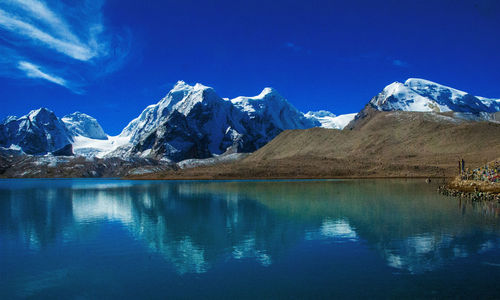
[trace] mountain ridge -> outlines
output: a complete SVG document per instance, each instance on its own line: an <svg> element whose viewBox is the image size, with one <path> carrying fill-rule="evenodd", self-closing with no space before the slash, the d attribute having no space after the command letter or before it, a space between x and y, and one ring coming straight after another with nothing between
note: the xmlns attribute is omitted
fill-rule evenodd
<svg viewBox="0 0 500 300"><path fill-rule="evenodd" d="M466 120L498 122L500 99L480 97L424 79L410 78L403 83L394 82L386 86L380 93L373 97L359 113L336 115L328 111L311 111L305 114L299 111L273 88L266 87L258 95L250 97L242 96L231 99L220 97L213 88L200 84L191 85L179 80L166 95L155 104L149 105L116 136L107 135L96 119L86 114L78 112L59 118L51 111L45 108L35 110L19 118L10 115L0 123L0 147L3 153L39 155L49 154L66 155L71 154L70 150L77 156L104 158L118 157L128 159L139 157L160 160L171 163L191 159L203 159L231 153L256 151L284 131L317 127L353 130L375 111L413 111L436 114L442 122Z"/></svg>

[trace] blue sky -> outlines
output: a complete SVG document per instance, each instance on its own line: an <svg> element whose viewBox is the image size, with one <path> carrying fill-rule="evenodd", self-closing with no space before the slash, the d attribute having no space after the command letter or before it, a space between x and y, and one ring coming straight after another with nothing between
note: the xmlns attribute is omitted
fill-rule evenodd
<svg viewBox="0 0 500 300"><path fill-rule="evenodd" d="M148 105L158 102L179 79L192 84L198 82L214 87L221 97L256 96L265 86L273 86L301 111L326 109L338 114L358 111L387 84L411 77L425 78L481 96L500 98L500 2L495 0L473 1L331 1L214 1L58 0L1 0L0 5L0 85L2 106L0 117L25 114L32 109L48 107L61 117L76 110L95 116L109 134L116 134Z"/></svg>

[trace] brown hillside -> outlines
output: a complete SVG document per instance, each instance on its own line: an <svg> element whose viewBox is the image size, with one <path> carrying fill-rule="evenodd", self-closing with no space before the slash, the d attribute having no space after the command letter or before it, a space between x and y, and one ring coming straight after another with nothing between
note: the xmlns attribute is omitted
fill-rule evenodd
<svg viewBox="0 0 500 300"><path fill-rule="evenodd" d="M467 166L475 166L496 158L500 155L500 124L489 122L474 122L455 119L449 115L412 112L377 112L365 110L365 116L351 123L347 129L341 131L330 129L316 128L304 130L286 130L266 145L243 160L235 163L177 171L161 174L161 178L318 178L345 177L374 177L427 176L431 177L454 176L458 171L458 159L464 158Z"/></svg>

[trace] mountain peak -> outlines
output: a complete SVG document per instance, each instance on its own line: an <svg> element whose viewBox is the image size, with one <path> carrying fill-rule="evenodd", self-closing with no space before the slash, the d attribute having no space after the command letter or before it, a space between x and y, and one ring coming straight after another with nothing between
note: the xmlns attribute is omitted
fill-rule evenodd
<svg viewBox="0 0 500 300"><path fill-rule="evenodd" d="M40 108L36 110L33 110L28 113L28 115L30 118L35 117L41 115L41 116L48 115L54 115L54 112L44 107Z"/></svg>
<svg viewBox="0 0 500 300"><path fill-rule="evenodd" d="M77 111L71 114L64 116L61 120L65 125L69 131L73 136L81 136L91 138L93 139L106 140L107 136L104 132L102 128L95 118L83 113Z"/></svg>
<svg viewBox="0 0 500 300"><path fill-rule="evenodd" d="M60 121L59 120L53 111L50 110L46 108L43 107L36 110L34 110L30 111L28 115L26 116L30 121L41 124L47 124L52 123Z"/></svg>
<svg viewBox="0 0 500 300"><path fill-rule="evenodd" d="M18 117L16 116L11 115L6 117L0 122L0 124L5 124L11 121L14 121L18 119Z"/></svg>
<svg viewBox="0 0 500 300"><path fill-rule="evenodd" d="M62 121L50 110L46 108L39 109L30 111L28 114L16 119L10 117L8 125L0 125L0 136L7 137L0 141L0 146L9 148L12 145L18 146L23 151L28 154L43 154L59 150L72 142L72 140L68 133L67 129Z"/></svg>
<svg viewBox="0 0 500 300"><path fill-rule="evenodd" d="M186 83L186 82L182 80L178 80L180 81L177 81L172 90L172 91L177 90L182 90L189 89L191 86Z"/></svg>
<svg viewBox="0 0 500 300"><path fill-rule="evenodd" d="M398 92L401 90L406 88L406 85L398 81L396 81L384 87L383 92L390 94L393 94Z"/></svg>
<svg viewBox="0 0 500 300"><path fill-rule="evenodd" d="M271 87L265 87L260 94L251 98L258 99L264 99L272 97L270 96L275 96L278 98L283 98L278 92L277 90Z"/></svg>
<svg viewBox="0 0 500 300"><path fill-rule="evenodd" d="M424 79L420 78L408 78L404 83L404 85L410 86L413 85L441 85L429 80Z"/></svg>
<svg viewBox="0 0 500 300"><path fill-rule="evenodd" d="M194 87L194 90L206 90L208 89L213 90L213 88L211 87L206 86L200 83L196 83Z"/></svg>
<svg viewBox="0 0 500 300"><path fill-rule="evenodd" d="M185 81L179 80L174 86L170 92L187 91L193 91L202 90L213 89L200 83L197 83L193 86L186 83Z"/></svg>
<svg viewBox="0 0 500 300"><path fill-rule="evenodd" d="M404 83L394 82L385 87L382 92L373 98L370 103L376 110L401 110L405 111L436 112L445 112L450 111L472 113L478 113L483 112L492 113L500 110L500 106L497 101L492 101L495 99L490 99L473 96L465 92L424 79L416 78L409 78Z"/></svg>

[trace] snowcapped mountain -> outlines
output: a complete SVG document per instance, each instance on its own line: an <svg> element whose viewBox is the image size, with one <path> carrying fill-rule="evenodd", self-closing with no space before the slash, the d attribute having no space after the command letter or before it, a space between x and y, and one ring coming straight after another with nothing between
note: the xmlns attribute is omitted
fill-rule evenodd
<svg viewBox="0 0 500 300"><path fill-rule="evenodd" d="M410 78L403 83L395 82L385 87L381 93L370 100L369 104L376 109L383 111L397 110L427 112L445 112L452 111L456 112L477 114L482 113L492 113L500 111L500 99L491 99L482 97L474 96L462 91L432 82L424 79Z"/></svg>
<svg viewBox="0 0 500 300"><path fill-rule="evenodd" d="M67 128L69 132L72 136L81 136L86 137L92 139L105 140L109 138L107 136L100 125L95 118L80 112L76 112L65 116L61 119Z"/></svg>
<svg viewBox="0 0 500 300"><path fill-rule="evenodd" d="M60 150L71 144L73 140L71 135L63 122L55 116L53 112L45 108L32 111L28 114L19 118L11 116L5 119L0 125L0 147L22 150L25 154L43 154ZM71 151L66 151L66 153L71 153Z"/></svg>
<svg viewBox="0 0 500 300"><path fill-rule="evenodd" d="M152 156L158 158L167 158L173 160L180 160L188 158L203 158L224 152L232 143L231 135L236 130L244 130L239 123L240 115L230 102L219 97L212 88L199 84L191 86L180 80L169 93L157 104L149 106L123 130L120 136L129 138L130 143L122 147L112 154L122 153L122 155L132 156L136 155L145 156Z"/></svg>
<svg viewBox="0 0 500 300"><path fill-rule="evenodd" d="M299 129L320 126L318 121L308 119L274 90L266 87L257 97L240 97L230 100L219 97L213 88L198 84L191 86L180 80L169 93L157 104L149 106L123 130L120 136L130 138L130 143L118 149L111 154L150 156L158 158L166 157L175 161L191 158L204 158L228 152L242 151L247 152L254 151L269 141L282 131L288 129Z"/></svg>
<svg viewBox="0 0 500 300"><path fill-rule="evenodd" d="M321 127L325 128L336 129L342 130L346 125L354 119L357 113L345 114L337 116L329 111L321 110L319 111L310 111L304 115L305 117L311 119L319 121L321 123Z"/></svg>
<svg viewBox="0 0 500 300"><path fill-rule="evenodd" d="M198 84L191 86L180 80L167 95L156 104L148 106L138 117L130 122L118 136L108 136L96 120L91 116L78 112L66 116L61 119L57 118L53 112L44 108L32 111L23 117L8 117L0 123L0 150L13 152L17 151L37 155L51 153L55 155L70 155L74 152L78 156L105 158L113 157L128 158L138 157L159 159L169 161L181 161L187 159L199 159L238 152L252 152L264 145L285 129L304 129L321 126L327 128L342 129L355 118L356 114L335 115L327 111L308 112L306 115L299 111L275 90L267 87L258 95L253 97L221 98L213 88ZM458 90L425 80L412 78L403 83L396 82L389 85L369 102L370 109L439 112L453 111L465 118L481 120L483 114L489 114L500 111L500 99L491 99L474 96Z"/></svg>
<svg viewBox="0 0 500 300"><path fill-rule="evenodd" d="M293 106L274 89L272 88L264 88L262 92L258 95L253 97L247 97L241 96L229 101L233 104L242 112L255 122L261 124L271 123L278 128L287 129L308 128L316 126L320 126L320 122L306 118L303 113L299 111Z"/></svg>
<svg viewBox="0 0 500 300"><path fill-rule="evenodd" d="M101 158L116 148L128 142L128 139L117 137L111 137L106 134L96 119L86 114L80 112L76 112L65 116L61 119L64 123L72 137L73 143L73 150L76 156L97 157Z"/></svg>
<svg viewBox="0 0 500 300"><path fill-rule="evenodd" d="M284 130L293 129L303 129L320 126L322 124L317 120L307 118L284 98L275 90L271 88L265 88L259 95L252 97L245 97L241 96L231 100L230 101L244 116L241 122L247 130L247 134L253 142L249 151L253 151L261 147Z"/></svg>
<svg viewBox="0 0 500 300"><path fill-rule="evenodd" d="M123 144L123 140L115 137L108 137L104 132L102 128L95 118L83 113L77 112L68 115L60 119L51 111L45 108L32 111L28 114L19 118L13 116L9 116L0 123L0 147L16 151L20 153L39 155L50 153L57 155L74 155L95 156L98 154L104 154ZM8 153L16 153L12 151Z"/></svg>
<svg viewBox="0 0 500 300"><path fill-rule="evenodd" d="M213 88L198 84L191 86L180 80L167 95L156 104L148 106L138 117L130 122L118 136L108 136L96 120L87 114L76 112L59 119L50 110L40 109L20 118L10 117L4 120L0 128L0 147L22 150L29 154L44 154L52 152L71 144L75 155L101 158L108 157L132 157L136 156L175 161L190 159L206 158L225 153L244 152L251 152L263 146L281 132L288 129L304 129L323 125L314 115L307 117L293 106L274 89L266 87L259 95L252 97L238 97L234 99L220 98ZM66 149L58 154L68 155L73 153Z"/></svg>

